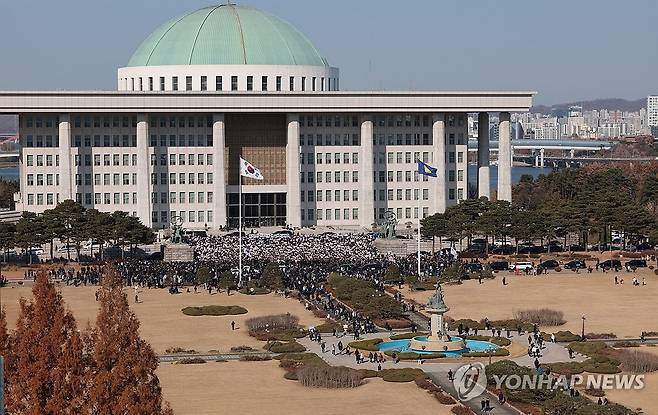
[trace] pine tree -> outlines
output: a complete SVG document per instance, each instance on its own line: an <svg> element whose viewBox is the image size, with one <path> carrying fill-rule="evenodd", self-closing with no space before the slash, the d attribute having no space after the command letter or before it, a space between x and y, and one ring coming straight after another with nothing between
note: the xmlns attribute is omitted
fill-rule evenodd
<svg viewBox="0 0 658 415"><path fill-rule="evenodd" d="M123 291L121 279L113 269L104 276L99 295L100 308L95 327L90 337L93 345L92 368L89 378L89 396L85 413L97 415L129 414L143 415L172 414L171 410L167 405L163 408L160 383L155 373L158 365L157 357L149 344L139 337L139 321L129 307L127 297Z"/></svg>
<svg viewBox="0 0 658 415"><path fill-rule="evenodd" d="M8 384L7 395L7 408L9 413L20 414L77 414L81 412L84 390L83 382L85 369L80 335L77 330L75 320L71 313L64 308L64 301L44 272L40 272L32 290L34 299L30 302L24 299L20 300L20 312L15 333L12 337L11 374Z"/></svg>

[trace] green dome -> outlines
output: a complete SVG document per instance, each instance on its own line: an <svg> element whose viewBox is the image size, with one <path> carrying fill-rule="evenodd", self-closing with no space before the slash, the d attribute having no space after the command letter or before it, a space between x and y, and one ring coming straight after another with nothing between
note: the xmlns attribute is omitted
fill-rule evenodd
<svg viewBox="0 0 658 415"><path fill-rule="evenodd" d="M327 62L309 40L290 24L270 14L253 8L231 4L223 4L197 10L176 18L161 26L148 36L135 52L128 63L128 67L170 65L298 65L329 66Z"/></svg>

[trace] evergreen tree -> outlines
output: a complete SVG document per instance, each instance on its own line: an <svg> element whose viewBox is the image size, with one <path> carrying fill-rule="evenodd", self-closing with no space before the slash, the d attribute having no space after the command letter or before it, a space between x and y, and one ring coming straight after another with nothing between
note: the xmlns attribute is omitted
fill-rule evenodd
<svg viewBox="0 0 658 415"><path fill-rule="evenodd" d="M19 316L16 330L11 342L12 352L10 361L11 373L9 379L7 393L7 409L10 414L42 414L47 415L80 414L84 398L84 380L85 369L82 343L73 315L65 309L63 300L44 272L39 272L32 291L34 299L30 302L21 298Z"/></svg>
<svg viewBox="0 0 658 415"><path fill-rule="evenodd" d="M127 297L122 288L121 277L112 269L103 277L103 284L99 291L100 308L95 327L90 337L93 352L91 373L89 379L87 407L86 413L98 415L134 414L145 415L172 414L167 404L163 409L160 383L155 373L158 365L157 357L149 344L139 337L139 321L129 307Z"/></svg>

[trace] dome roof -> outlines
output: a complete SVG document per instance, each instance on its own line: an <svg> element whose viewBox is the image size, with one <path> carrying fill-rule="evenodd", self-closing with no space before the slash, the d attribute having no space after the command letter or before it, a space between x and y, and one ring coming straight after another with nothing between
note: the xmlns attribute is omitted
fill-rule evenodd
<svg viewBox="0 0 658 415"><path fill-rule="evenodd" d="M228 3L204 8L180 16L164 24L149 35L134 53L129 62L127 67L170 65L296 65L329 66L327 62L309 40L290 24L266 12L252 8Z"/></svg>

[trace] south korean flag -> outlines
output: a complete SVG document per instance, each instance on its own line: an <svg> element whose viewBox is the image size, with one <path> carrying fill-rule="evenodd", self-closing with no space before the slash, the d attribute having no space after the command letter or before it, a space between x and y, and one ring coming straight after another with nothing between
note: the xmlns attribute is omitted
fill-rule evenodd
<svg viewBox="0 0 658 415"><path fill-rule="evenodd" d="M265 180L261 173L260 170L255 167L250 163L244 159L240 158L240 175L246 177L251 178L257 180Z"/></svg>

